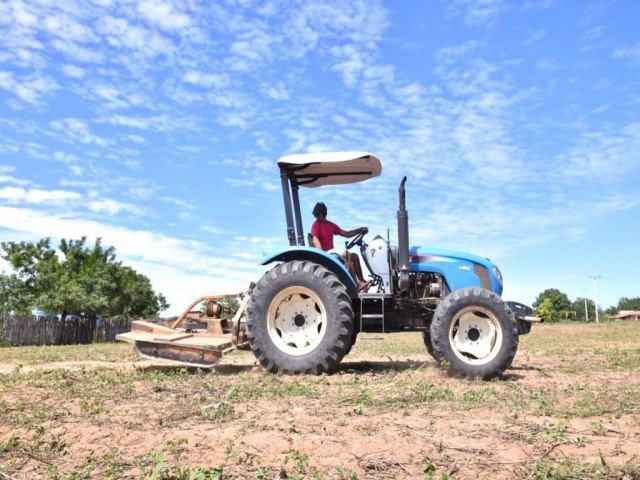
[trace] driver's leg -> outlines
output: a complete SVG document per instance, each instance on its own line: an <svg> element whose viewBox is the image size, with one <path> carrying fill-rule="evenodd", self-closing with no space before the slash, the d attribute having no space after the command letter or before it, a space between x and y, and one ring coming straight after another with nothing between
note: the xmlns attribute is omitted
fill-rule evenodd
<svg viewBox="0 0 640 480"><path fill-rule="evenodd" d="M348 252L347 254L348 258L348 262L351 267L352 272L355 274L355 278L363 283L364 281L363 273L358 255L354 253Z"/></svg>

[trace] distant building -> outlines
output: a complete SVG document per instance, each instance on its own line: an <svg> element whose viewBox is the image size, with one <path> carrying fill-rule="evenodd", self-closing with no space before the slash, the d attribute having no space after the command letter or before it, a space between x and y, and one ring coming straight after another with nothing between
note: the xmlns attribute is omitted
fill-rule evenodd
<svg viewBox="0 0 640 480"><path fill-rule="evenodd" d="M616 320L630 320L639 321L640 317L640 311L633 311L630 310L626 311L621 311L616 314L612 318Z"/></svg>

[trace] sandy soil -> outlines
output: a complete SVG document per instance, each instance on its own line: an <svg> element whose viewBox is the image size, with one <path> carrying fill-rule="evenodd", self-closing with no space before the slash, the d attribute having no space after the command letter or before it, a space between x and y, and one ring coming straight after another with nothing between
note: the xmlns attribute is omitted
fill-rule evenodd
<svg viewBox="0 0 640 480"><path fill-rule="evenodd" d="M5 381L1 388L3 413L0 434L0 478L17 479L56 478L52 473L87 472L87 478L136 478L150 471L134 459L162 450L167 466L223 466L226 474L234 478L253 478L263 469L269 478L354 478L429 478L490 478L495 479L534 478L534 469L549 464L559 468L569 460L577 478L590 478L594 471L579 472L580 465L595 465L607 474L609 466L634 472L640 457L640 408L638 402L618 411L603 408L592 415L564 415L562 409L551 407L546 415L543 401L571 402L571 391L586 402L607 402L600 394L619 391L640 390L637 370L609 369L593 373L594 355L573 356L571 362L588 366L584 371L562 371L567 359L534 351L519 352L505 379L499 382L473 382L446 377L427 355L378 356L355 352L344 361L340 373L325 377L274 377L267 374L248 351L225 358L214 373L176 375L175 370L156 362L69 362L26 366L17 370L32 381ZM411 390L411 385L434 385L453 394L454 399L438 398L413 404L385 404L385 399ZM274 388L309 388L317 393L258 395L254 399L250 393L251 384L261 389L266 382L273 382ZM101 381L92 384L92 369L105 377L105 368L111 371L109 382L130 382L135 392L123 398L119 387ZM30 424L38 407L45 407L44 432L39 438ZM12 435L31 442L31 451L8 451L7 442ZM87 405L97 392L84 392L84 388L105 389L97 409ZM63 438L63 448L51 453L32 439L41 438L43 446ZM15 364L0 364L0 373L9 378L17 372ZM471 403L462 401L472 394L487 396L486 400ZM119 447L118 460L105 460L105 456ZM232 404L232 412L225 416L221 407ZM548 398L536 399L537 392L548 393ZM514 392L522 394L522 403L514 399ZM94 459L93 469L86 467L88 459ZM232 388L245 393L231 396Z"/></svg>

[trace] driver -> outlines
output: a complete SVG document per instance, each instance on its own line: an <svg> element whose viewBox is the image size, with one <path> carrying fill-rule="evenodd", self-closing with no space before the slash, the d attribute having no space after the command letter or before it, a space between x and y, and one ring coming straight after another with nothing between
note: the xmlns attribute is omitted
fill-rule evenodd
<svg viewBox="0 0 640 480"><path fill-rule="evenodd" d="M348 238L350 238L362 233L363 234L368 232L368 227L362 227L352 230L347 231L343 230L337 225L327 219L327 207L323 202L317 202L312 213L316 219L311 228L312 241L314 247L327 251L334 249L333 236L338 235ZM360 260L357 254L345 251L343 257L348 268L352 276L356 281L359 291L365 291L370 287L371 283L364 280L361 267Z"/></svg>

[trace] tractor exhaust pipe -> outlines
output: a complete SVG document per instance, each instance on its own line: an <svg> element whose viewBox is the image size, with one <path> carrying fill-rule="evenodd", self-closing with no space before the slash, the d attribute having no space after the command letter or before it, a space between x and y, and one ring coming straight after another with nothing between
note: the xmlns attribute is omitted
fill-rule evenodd
<svg viewBox="0 0 640 480"><path fill-rule="evenodd" d="M399 208L397 213L398 231L398 252L399 274L399 279L398 286L401 294L408 294L409 286L409 245L408 222L408 213L406 209L405 196L405 185L407 178L405 175L402 180L399 189Z"/></svg>

